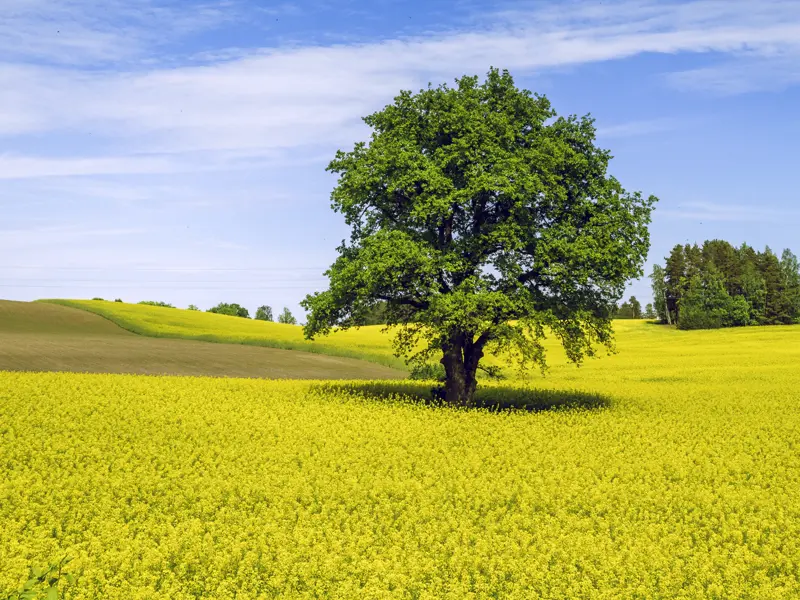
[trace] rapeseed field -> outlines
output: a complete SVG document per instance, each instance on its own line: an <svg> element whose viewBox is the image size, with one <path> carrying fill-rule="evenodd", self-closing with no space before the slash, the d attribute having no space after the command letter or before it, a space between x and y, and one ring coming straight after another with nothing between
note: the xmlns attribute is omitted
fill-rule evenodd
<svg viewBox="0 0 800 600"><path fill-rule="evenodd" d="M0 592L17 587L30 566L70 555L81 574L69 597L78 599L211 598L798 598L800 587L800 326L683 333L639 322L618 324L618 353L573 368L554 355L550 374L484 386L484 394L515 398L546 390L545 399L566 401L582 392L605 401L592 405L535 412L445 409L385 396L393 390L413 389L405 382L347 383L40 373L0 373Z"/></svg>

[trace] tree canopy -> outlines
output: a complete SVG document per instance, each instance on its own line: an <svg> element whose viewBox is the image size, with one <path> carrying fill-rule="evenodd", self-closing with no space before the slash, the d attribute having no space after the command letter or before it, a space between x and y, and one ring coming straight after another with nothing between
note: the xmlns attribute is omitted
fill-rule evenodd
<svg viewBox="0 0 800 600"><path fill-rule="evenodd" d="M340 175L331 197L333 209L343 215L352 235L338 247L339 256L327 272L330 289L307 296L302 305L310 312L304 334L311 339L332 329L363 325L378 302L385 302L385 323L396 326L395 351L412 363L425 363L438 354L447 374L443 395L448 403L471 404L477 383L476 374L486 350L505 350L523 367L546 364L542 340L547 329L560 339L570 359L577 362L596 353L598 345L612 346L610 317L629 279L639 276L649 247L648 225L655 198L626 192L618 180L606 174L611 153L595 146L595 128L591 117L558 117L546 98L517 88L509 72L492 69L482 84L477 77L462 76L454 86L429 87L417 93L402 91L389 106L363 119L373 131L369 143L357 143L351 152L338 151L327 170Z"/></svg>
<svg viewBox="0 0 800 600"><path fill-rule="evenodd" d="M297 321L291 312L288 307L284 307L282 312L278 316L278 320L277 318L278 323L296 325Z"/></svg>
<svg viewBox="0 0 800 600"><path fill-rule="evenodd" d="M267 305L262 305L257 308L254 318L256 320L273 321L273 312L271 307Z"/></svg>

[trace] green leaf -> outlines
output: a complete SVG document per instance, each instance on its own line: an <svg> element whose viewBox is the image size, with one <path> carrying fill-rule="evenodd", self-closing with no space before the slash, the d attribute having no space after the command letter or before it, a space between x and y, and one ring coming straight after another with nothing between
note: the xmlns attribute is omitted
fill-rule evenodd
<svg viewBox="0 0 800 600"><path fill-rule="evenodd" d="M58 600L59 596L57 587L51 587L48 589L47 596L47 600Z"/></svg>

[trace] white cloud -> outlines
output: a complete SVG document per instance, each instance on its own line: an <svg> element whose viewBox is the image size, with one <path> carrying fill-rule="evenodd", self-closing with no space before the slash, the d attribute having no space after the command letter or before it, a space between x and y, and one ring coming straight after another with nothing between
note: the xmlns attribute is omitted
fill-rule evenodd
<svg viewBox="0 0 800 600"><path fill-rule="evenodd" d="M39 61L64 65L104 64L152 58L152 49L195 32L217 27L230 20L241 18L241 11L233 1L204 2L188 0L181 5L175 5L166 0L3 0L0 10L0 53L8 60Z"/></svg>
<svg viewBox="0 0 800 600"><path fill-rule="evenodd" d="M75 158L51 158L5 155L0 155L0 180L7 179L19 179L45 177L72 176L106 174L146 174L170 172L175 170L176 164L162 157L141 157L133 156L111 157Z"/></svg>
<svg viewBox="0 0 800 600"><path fill-rule="evenodd" d="M746 58L735 62L728 61L716 66L692 69L669 74L666 80L672 85L683 90L696 90L721 95L731 95L764 90L777 90L800 83L800 50L798 53L778 56Z"/></svg>
<svg viewBox="0 0 800 600"><path fill-rule="evenodd" d="M249 160L270 161L295 148L325 156L331 146L347 144L367 133L359 118L387 103L400 88L418 88L430 80L438 81L466 73L484 73L491 64L521 74L565 66L621 59L645 53L710 53L766 62L771 68L738 73L754 86L769 81L777 85L795 81L796 65L790 58L800 55L800 2L780 0L744 1L701 0L684 3L646 1L614 3L581 2L495 15L483 31L449 33L364 44L240 51L211 64L127 70L87 70L74 67L0 63L0 136L59 134L79 139L89 135L118 149L114 158L31 158L7 155L0 162L0 177L30 177L98 173L147 173L228 166ZM158 47L151 37L204 26L204 16L176 25L164 25L173 12L152 0L141 0L155 26L143 33L141 17L133 27L137 50L121 48L121 53L143 53L146 46ZM662 120L600 127L609 136L654 132L668 126ZM85 36L102 49L111 18L97 21L84 16L76 21L100 37ZM672 75L671 81L689 88L710 84L710 70ZM98 6L99 0L70 0L62 6L70 13ZM127 14L133 8L117 0L106 9L109 14ZM737 89L719 74L717 87ZM56 7L55 0L32 0L39 6ZM84 52L86 57L103 58L101 49ZM206 8L212 16L222 9ZM26 19L18 16L24 32ZM163 153L184 155L180 159Z"/></svg>

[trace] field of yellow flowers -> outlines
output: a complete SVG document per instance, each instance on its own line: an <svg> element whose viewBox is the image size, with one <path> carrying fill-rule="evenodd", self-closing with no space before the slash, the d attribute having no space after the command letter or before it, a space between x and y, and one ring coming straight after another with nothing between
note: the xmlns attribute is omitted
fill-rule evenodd
<svg viewBox="0 0 800 600"><path fill-rule="evenodd" d="M574 368L555 358L549 376L505 381L483 390L510 398L540 393L548 402L588 393L604 400L599 406L529 412L444 409L386 396L387 392L425 387L402 382L346 383L43 373L0 373L0 596L22 584L29 566L71 556L79 576L69 599L217 598L685 598L798 598L800 589L800 326L683 333L639 322L618 325L619 353Z"/></svg>

